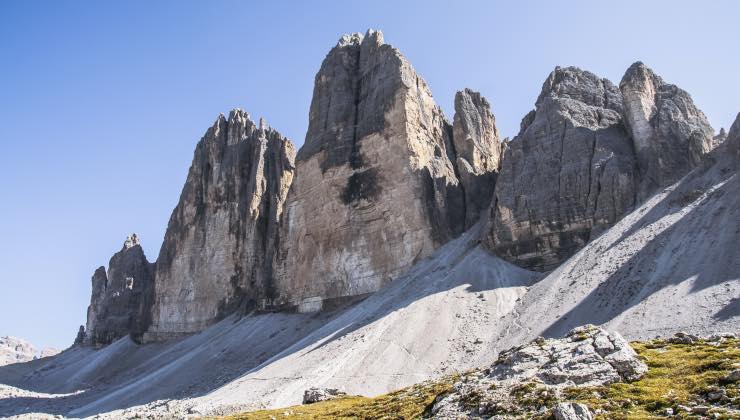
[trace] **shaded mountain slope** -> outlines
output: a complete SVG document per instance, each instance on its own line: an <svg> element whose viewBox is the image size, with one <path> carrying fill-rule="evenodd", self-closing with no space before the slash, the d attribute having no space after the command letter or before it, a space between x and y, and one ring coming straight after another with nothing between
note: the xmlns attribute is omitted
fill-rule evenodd
<svg viewBox="0 0 740 420"><path fill-rule="evenodd" d="M632 339L644 339L684 330L699 333L736 331L740 314L740 246L740 179L737 174L738 159L731 143L715 152L699 167L672 186L658 193L576 254L532 288L507 318L497 327L498 348L502 349L538 335L557 336L578 325L593 323L617 331Z"/></svg>

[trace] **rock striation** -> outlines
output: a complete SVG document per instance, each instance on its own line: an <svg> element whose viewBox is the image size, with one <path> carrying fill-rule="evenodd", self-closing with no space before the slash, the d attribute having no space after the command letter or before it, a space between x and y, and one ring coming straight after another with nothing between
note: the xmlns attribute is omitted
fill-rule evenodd
<svg viewBox="0 0 740 420"><path fill-rule="evenodd" d="M276 275L277 305L298 306L299 310L317 310L324 306L324 301L364 295L375 291L435 249L464 230L466 213L464 188L457 176L455 147L452 137L452 129L434 100L428 86L399 51L384 42L382 33L370 29L366 34L345 35L325 58L316 77L305 144L298 153L295 179L285 205L284 229L281 233Z"/></svg>
<svg viewBox="0 0 740 420"><path fill-rule="evenodd" d="M556 68L547 79L533 110L522 121L520 132L507 146L496 183L490 219L490 232L484 241L492 252L525 268L540 271L552 270L591 240L661 188L670 185L696 167L721 139L715 139L711 126L686 92L665 82L642 63L638 61L628 69L618 88L607 80L574 67Z"/></svg>
<svg viewBox="0 0 740 420"><path fill-rule="evenodd" d="M180 200L171 216L156 266L156 279L151 310L151 323L145 336L146 341L165 339L199 331L239 307L259 308L271 294L271 264L278 237L277 232L288 190L293 178L295 151L292 142L261 121L257 126L243 110L235 109L226 117L221 114L198 143Z"/></svg>
<svg viewBox="0 0 740 420"><path fill-rule="evenodd" d="M138 236L135 232L127 237L121 250L112 256L108 265L108 270L101 266L95 272L92 278L92 297L87 313L87 323L85 331L81 330L83 343L96 346L104 345L130 334L138 340L147 327L147 314L153 286L153 267L147 260Z"/></svg>
<svg viewBox="0 0 740 420"><path fill-rule="evenodd" d="M632 142L622 120L623 104L620 90L607 80L574 67L555 68L546 80L532 112L523 119L520 132L507 146L496 183L494 203L491 210L491 229L484 241L493 253L525 268L540 271L551 270L589 241L591 237L615 222L635 205L635 166Z"/></svg>
<svg viewBox="0 0 740 420"><path fill-rule="evenodd" d="M465 225L468 229L480 219L481 212L489 207L494 191L497 173L499 169L502 150L502 143L489 102L479 93L468 89L457 92L455 99L455 113L453 125L453 142L457 156L456 165L459 177L465 193Z"/></svg>
<svg viewBox="0 0 740 420"><path fill-rule="evenodd" d="M0 337L0 366L17 363L27 362L34 359L37 354L37 349L29 342L20 338L9 336Z"/></svg>
<svg viewBox="0 0 740 420"><path fill-rule="evenodd" d="M624 115L633 140L640 176L638 191L639 198L643 199L651 195L656 189L672 184L701 162L704 155L711 150L715 143L713 130L704 114L696 106L688 93L674 85L666 83L649 68L641 62L635 62L626 72L620 83L620 89L624 98Z"/></svg>

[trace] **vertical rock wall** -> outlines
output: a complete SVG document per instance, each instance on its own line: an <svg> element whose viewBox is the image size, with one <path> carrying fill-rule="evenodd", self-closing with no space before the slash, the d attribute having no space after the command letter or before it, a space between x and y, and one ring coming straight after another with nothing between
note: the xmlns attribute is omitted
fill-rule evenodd
<svg viewBox="0 0 740 420"><path fill-rule="evenodd" d="M464 191L456 175L456 157L451 127L435 102L427 85L398 50L385 43L380 32L370 30L364 37L358 34L344 36L326 57L316 77L305 144L298 153L296 175L287 201L276 286L279 291L277 304L297 306L302 310L321 309L324 301L373 292L464 229L465 215Z"/></svg>
<svg viewBox="0 0 740 420"><path fill-rule="evenodd" d="M240 306L252 308L260 307L271 292L270 285L272 255L276 246L277 231L287 193L293 177L295 151L292 143L276 131L260 123L259 127L251 121L248 114L238 109L231 112L227 120L222 114L197 145L193 161L178 204L171 217L157 263L155 290L151 311L151 324L145 336L145 340L159 340L199 331Z"/></svg>

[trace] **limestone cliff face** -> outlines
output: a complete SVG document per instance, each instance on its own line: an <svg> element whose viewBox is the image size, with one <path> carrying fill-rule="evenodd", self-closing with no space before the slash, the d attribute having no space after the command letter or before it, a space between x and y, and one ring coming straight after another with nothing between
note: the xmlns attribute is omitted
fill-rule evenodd
<svg viewBox="0 0 740 420"><path fill-rule="evenodd" d="M722 144L726 144L727 149L729 154L734 154L735 157L740 159L740 113L739 113L731 127L729 132L726 136L726 141Z"/></svg>
<svg viewBox="0 0 740 420"><path fill-rule="evenodd" d="M455 97L455 113L453 125L453 140L457 157L456 164L459 177L465 192L465 224L468 229L479 220L481 212L487 209L493 196L497 173L499 169L502 146L500 136L488 101L478 93L469 89L458 92Z"/></svg>
<svg viewBox="0 0 740 420"><path fill-rule="evenodd" d="M121 250L112 256L109 262L107 273L104 267L98 267L92 278L92 296L87 315L87 327L83 342L95 346L108 344L129 334L138 339L147 326L148 318L147 314L153 285L153 267L147 260L136 234L132 234L126 240Z"/></svg>
<svg viewBox="0 0 740 420"><path fill-rule="evenodd" d="M144 340L159 340L199 331L240 306L259 307L270 293L271 262L284 202L293 177L295 152L293 144L279 133L260 122L260 126L255 125L244 111L236 109L226 119L222 114L197 145L192 164L178 204L171 217L157 263L155 288L151 311L151 322Z"/></svg>
<svg viewBox="0 0 740 420"><path fill-rule="evenodd" d="M456 158L450 127L426 84L396 48L384 43L381 32L371 30L365 35L345 35L326 57L316 77L305 144L298 153L295 178L286 203L276 277L277 305L297 306L302 310L320 309L324 300L365 294L375 291L440 245L463 231L465 218L464 192L456 174L455 164Z"/></svg>
<svg viewBox="0 0 740 420"><path fill-rule="evenodd" d="M692 99L688 93L674 85L668 84L641 62L636 62L626 72L620 84L620 88L624 98L624 115L631 133L638 162L640 181L638 192L639 198L646 198L658 188L672 184L701 162L702 158L715 144L713 130L705 116L694 104Z"/></svg>
<svg viewBox="0 0 740 420"><path fill-rule="evenodd" d="M592 237L613 224L640 202L661 188L672 184L699 164L706 153L722 141L714 139L712 128L685 91L667 83L638 61L628 69L618 88L605 79L575 68L557 69L548 77L534 111L524 117L519 135L508 144L495 187L495 200L490 219L490 235L484 240L493 252L526 268L543 271L553 269L587 243Z"/></svg>
<svg viewBox="0 0 740 420"><path fill-rule="evenodd" d="M632 141L622 121L623 103L619 89L607 80L573 67L555 69L545 81L534 111L523 118L521 132L507 145L496 184L494 203L491 211L490 232L484 241L493 253L526 268L541 271L550 270L587 243L592 236L612 224L632 208L635 202L635 165Z"/></svg>

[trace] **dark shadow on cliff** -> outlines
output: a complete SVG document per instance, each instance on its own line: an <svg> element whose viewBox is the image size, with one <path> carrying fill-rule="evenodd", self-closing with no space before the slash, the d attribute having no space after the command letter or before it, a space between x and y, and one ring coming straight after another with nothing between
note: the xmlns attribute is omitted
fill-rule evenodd
<svg viewBox="0 0 740 420"><path fill-rule="evenodd" d="M49 393L65 393L83 390L88 391L61 399L51 398L0 398L0 416L38 412L67 415L86 416L148 403L160 399L202 396L234 380L309 347L320 348L429 296L462 286L471 294L500 287L529 286L540 278L539 274L526 271L496 258L477 248L480 225L472 229L419 262L405 274L360 302L313 314L283 313L252 314L241 318L232 316L198 334L168 343L138 345L126 337L102 349L75 348L42 364L26 367L24 375L0 366L0 381L23 389ZM483 270L492 265L497 265L491 272L508 274L503 276L471 274L474 268ZM493 260L480 261L481 257Z"/></svg>
<svg viewBox="0 0 740 420"><path fill-rule="evenodd" d="M558 336L578 325L586 322L601 324L608 322L666 287L677 285L686 281L692 281L690 291L694 293L719 284L740 279L740 248L736 244L740 242L740 178L737 174L737 168L732 162L720 165L700 168L685 178L679 185L609 247L623 246L630 241L631 236L639 233L641 229L652 229L651 225L664 217L675 214L694 202L696 206L669 227L657 235L631 257L575 307L547 328L544 334L549 337ZM737 298L714 316L718 320L726 320L738 314ZM711 186L716 184L719 179L725 180L724 184L711 191Z"/></svg>

